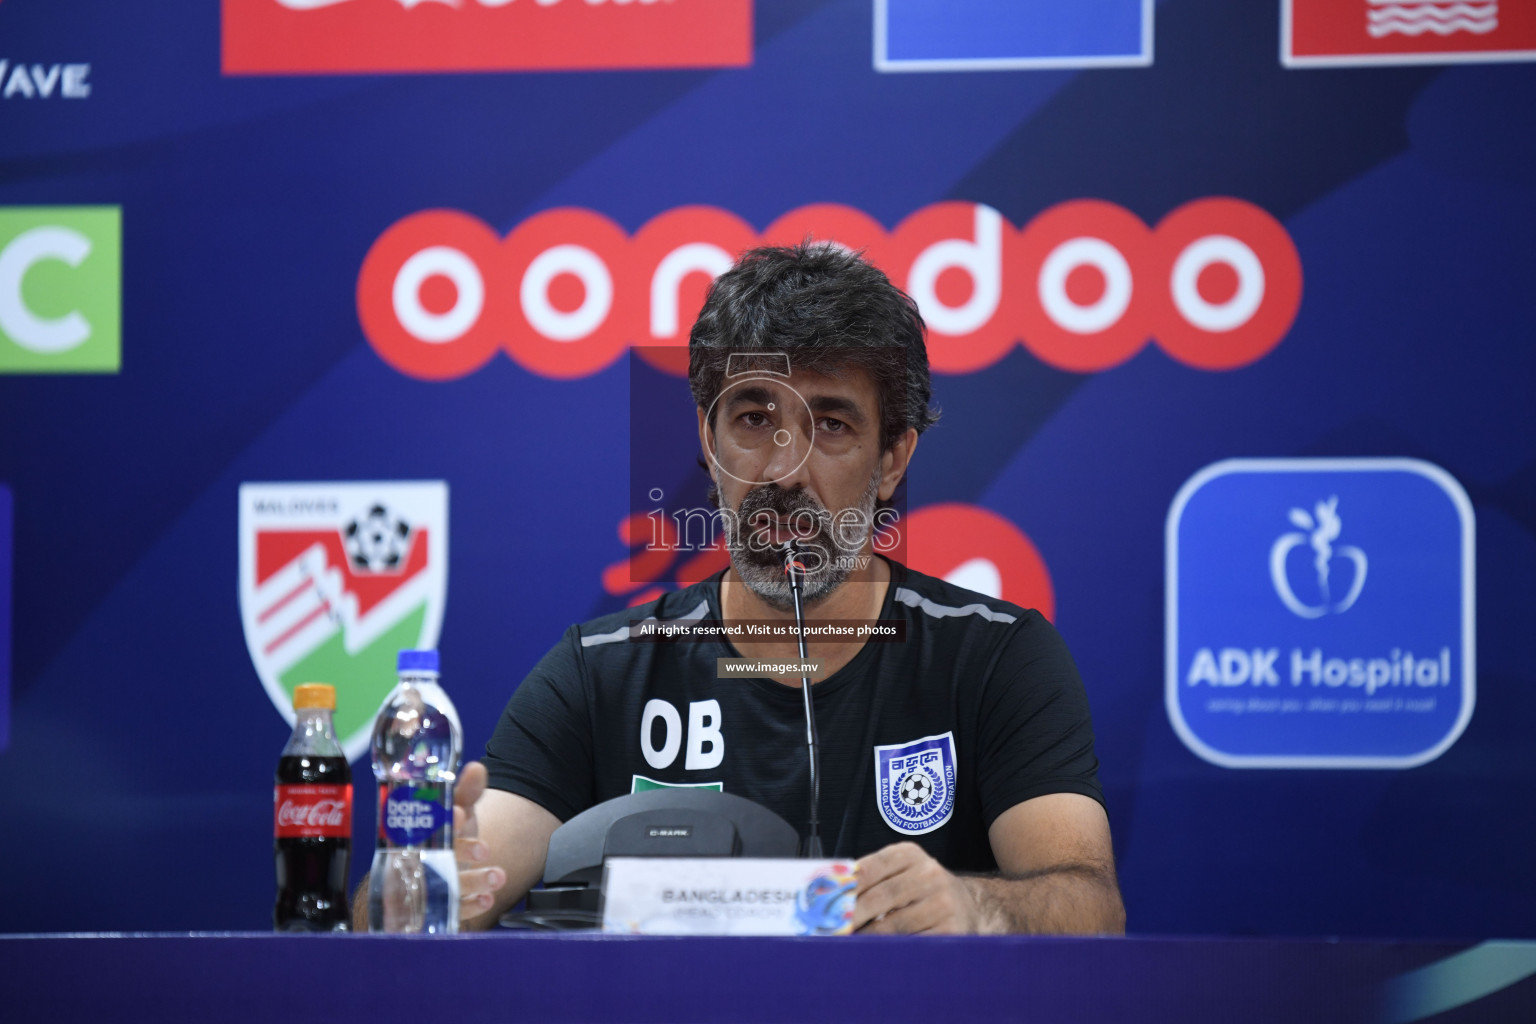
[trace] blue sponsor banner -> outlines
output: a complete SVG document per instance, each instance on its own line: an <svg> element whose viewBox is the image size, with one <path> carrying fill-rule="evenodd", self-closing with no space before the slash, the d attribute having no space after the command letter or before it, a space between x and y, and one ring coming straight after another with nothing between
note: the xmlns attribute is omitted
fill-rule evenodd
<svg viewBox="0 0 1536 1024"><path fill-rule="evenodd" d="M1142 66L1152 64L1153 0L875 0L875 65L881 71L926 70L1001 70L1019 68Z"/></svg>
<svg viewBox="0 0 1536 1024"><path fill-rule="evenodd" d="M11 639L11 598L13 502L10 490L0 483L0 752L9 746Z"/></svg>
<svg viewBox="0 0 1536 1024"><path fill-rule="evenodd" d="M1167 603L1166 702L1170 721L1185 745L1204 759L1228 767L1409 768L1433 759L1455 742L1472 715L1475 691L1474 655L1473 514L1465 492L1449 474L1431 464L1411 459L1265 459L1222 461L1196 474L1175 497L1167 522Z"/></svg>

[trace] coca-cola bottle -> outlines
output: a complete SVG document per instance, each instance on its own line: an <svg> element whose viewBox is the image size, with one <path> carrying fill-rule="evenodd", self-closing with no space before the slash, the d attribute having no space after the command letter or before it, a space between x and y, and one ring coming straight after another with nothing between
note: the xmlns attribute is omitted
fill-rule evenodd
<svg viewBox="0 0 1536 1024"><path fill-rule="evenodd" d="M296 716L293 734L282 752L274 781L274 845L277 885L273 924L278 931L348 931L349 925L346 891L350 856L352 789L349 764L335 736L331 717L335 707L335 688L326 684L305 683L294 689L293 704Z"/></svg>

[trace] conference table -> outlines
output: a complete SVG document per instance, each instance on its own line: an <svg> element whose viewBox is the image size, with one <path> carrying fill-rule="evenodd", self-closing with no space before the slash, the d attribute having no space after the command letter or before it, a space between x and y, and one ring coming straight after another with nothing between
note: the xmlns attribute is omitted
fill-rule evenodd
<svg viewBox="0 0 1536 1024"><path fill-rule="evenodd" d="M290 936L266 933L60 934L0 936L0 1019L15 1021L378 1021L446 1024L463 1021L954 1021L1009 1020L1082 1024L1137 1021L1325 1024L1332 1021L1401 1024L1443 1013L1435 1021L1536 1021L1536 942L1418 942L1161 937L1094 938L996 937L673 938L503 931L440 937L357 935Z"/></svg>

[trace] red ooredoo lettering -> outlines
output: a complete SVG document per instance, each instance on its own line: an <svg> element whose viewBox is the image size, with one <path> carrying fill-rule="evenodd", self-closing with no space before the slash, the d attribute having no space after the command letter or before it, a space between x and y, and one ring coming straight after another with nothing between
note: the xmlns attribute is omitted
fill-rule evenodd
<svg viewBox="0 0 1536 1024"><path fill-rule="evenodd" d="M1286 229L1263 209L1237 198L1198 199L1173 211L1153 229L1116 203L1076 199L1045 210L1020 230L987 205L952 201L923 207L890 232L862 211L833 203L802 207L782 215L761 234L734 214L709 206L687 206L661 213L629 238L616 223L588 209L545 210L520 224L503 240L477 218L456 211L432 210L407 216L383 232L363 261L357 289L359 320L372 345L396 370L424 380L452 379L476 371L500 349L529 371L559 380L587 376L608 367L631 344L668 373L686 374L686 339L710 282L752 245L826 241L862 252L914 298L929 328L929 363L941 373L969 373L991 366L1020 342L1040 360L1073 373L1101 372L1133 357L1151 340L1186 365L1208 370L1234 369L1262 358L1282 340L1298 313L1302 288L1301 260Z"/></svg>

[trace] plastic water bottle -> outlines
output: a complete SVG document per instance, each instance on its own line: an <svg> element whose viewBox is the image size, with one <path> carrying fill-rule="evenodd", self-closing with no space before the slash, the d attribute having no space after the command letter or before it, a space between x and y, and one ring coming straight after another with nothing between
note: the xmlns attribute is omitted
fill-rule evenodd
<svg viewBox="0 0 1536 1024"><path fill-rule="evenodd" d="M461 763L462 733L457 711L440 685L438 652L405 650L398 654L398 684L382 704L372 735L372 760L379 793L378 836L371 870L369 894L369 931L374 932L444 934L459 931L459 883L453 843L453 789Z"/></svg>

